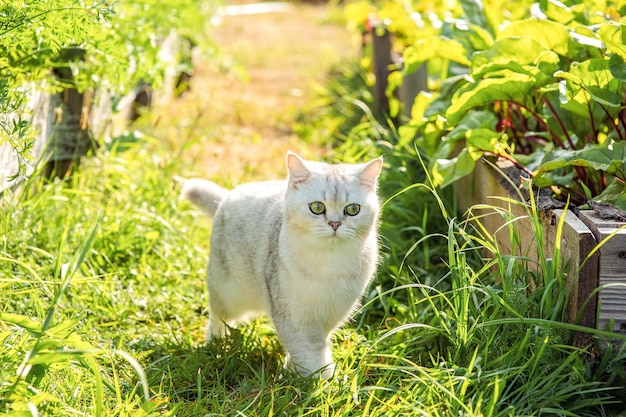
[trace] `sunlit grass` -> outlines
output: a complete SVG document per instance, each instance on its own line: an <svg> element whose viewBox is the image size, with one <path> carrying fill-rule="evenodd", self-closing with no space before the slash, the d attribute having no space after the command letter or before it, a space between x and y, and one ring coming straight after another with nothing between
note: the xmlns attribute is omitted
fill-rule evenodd
<svg viewBox="0 0 626 417"><path fill-rule="evenodd" d="M565 308L561 255L538 250L538 260L531 261L527 247L519 253L505 254L479 224L479 215L457 218L449 191L433 190L413 143L401 143L394 129L374 119L368 108L371 97L361 73L350 66L333 81L318 102L318 118L302 119L300 128L315 144L296 142L313 155L318 143L335 144L330 160L352 162L384 154L385 167L379 188L384 209L381 221L381 261L377 276L365 294L363 308L335 335L333 348L339 371L332 380L305 379L283 370L284 352L270 324L264 318L236 328L226 340L204 342L207 306L204 277L209 248L210 222L180 198L173 178L177 175L204 174L225 185L284 176L284 142L274 147L253 137L233 143L215 134L215 126L205 126L200 104L182 101L177 121L167 127L157 124L158 112L148 118L156 137L131 134L108 144L86 161L70 180L45 183L35 179L16 194L1 197L0 227L0 412L16 416L137 416L148 415L175 416L366 416L503 416L536 415L594 416L623 414L626 350L611 341L608 333L560 322ZM483 206L510 223L500 231L519 243L518 223L506 210ZM572 346L572 333L581 330L606 343L601 353L595 345ZM526 210L539 242L538 214L531 206ZM267 149L246 159L238 157L254 146ZM529 292L529 276L538 287Z"/></svg>
<svg viewBox="0 0 626 417"><path fill-rule="evenodd" d="M359 315L335 336L334 349L339 371L334 381L309 380L283 371L284 352L270 325L263 320L238 327L226 341L204 343L206 302L204 272L208 252L209 222L179 198L172 177L182 169L180 160L157 141L145 137L122 152L103 151L89 160L67 183L31 184L14 196L5 195L0 227L3 231L0 268L4 304L0 318L1 405L3 411L58 416L83 414L102 416L143 415L294 415L309 416L410 414L415 415L597 415L610 412L612 402L619 408L624 352L611 345L609 356L593 360L589 348L570 345L572 330L585 330L553 320L553 312L564 309L561 298L527 296L524 274L531 268L522 257L500 255L484 262L478 258L488 239L445 210L446 204L427 184L391 194L404 170L394 164L402 154L389 154L381 192L396 196L385 204L383 219L384 259ZM413 217L405 210L418 195L428 213ZM540 262L531 269L543 276L545 286L558 277L541 269L550 262ZM394 235L394 225L405 231ZM597 338L608 335L595 330ZM420 240L406 240L421 234ZM416 228L408 227L417 218Z"/></svg>
<svg viewBox="0 0 626 417"><path fill-rule="evenodd" d="M23 398L45 404L44 410L61 403L58 413L75 407L101 414L96 408L109 406L120 400L124 388L120 383L118 364L123 370L125 384L135 387L138 374L129 359L143 351L142 346L193 336L197 315L205 304L202 279L189 279L183 287L177 285L191 276L198 277L204 267L202 258L195 254L207 250L207 227L195 227L194 214L178 209L176 191L171 188L171 161L157 163L149 145L144 143L118 155L101 154L91 160L67 183L38 184L36 179L15 195L4 195L4 210L0 221L4 231L1 250L0 275L2 279L4 305L2 331L10 348L9 356L20 360L4 366L2 401L14 408L11 399L20 399L16 392L30 393ZM185 244L185 231L197 235L197 246ZM104 372L104 384L117 395L102 399ZM132 404L138 400L125 392ZM179 305L190 308L179 314ZM124 351L133 351L133 355L117 354ZM201 331L196 329L196 337L200 337ZM36 389L29 388L34 380Z"/></svg>

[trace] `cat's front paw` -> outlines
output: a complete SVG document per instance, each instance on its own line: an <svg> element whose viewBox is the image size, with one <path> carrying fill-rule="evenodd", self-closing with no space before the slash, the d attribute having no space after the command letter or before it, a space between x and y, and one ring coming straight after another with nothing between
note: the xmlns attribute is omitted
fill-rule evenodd
<svg viewBox="0 0 626 417"><path fill-rule="evenodd" d="M335 367L336 369L335 363L331 363L322 368L321 371L316 374L317 375L321 376L321 378L326 379L331 379L335 374Z"/></svg>
<svg viewBox="0 0 626 417"><path fill-rule="evenodd" d="M295 371L299 374L304 377L310 377L328 379L332 378L335 372L335 368L336 366L334 362L330 362L323 366L311 364L307 366L297 362L293 360L290 354L288 353L285 359L285 368L290 370Z"/></svg>
<svg viewBox="0 0 626 417"><path fill-rule="evenodd" d="M214 339L222 339L228 336L229 332L228 328L223 321L214 319L210 319L207 329L206 335L205 337L207 341Z"/></svg>
<svg viewBox="0 0 626 417"><path fill-rule="evenodd" d="M332 362L314 371L308 370L302 368L298 368L302 376L309 377L311 376L315 378L320 378L328 380L334 377L336 364Z"/></svg>

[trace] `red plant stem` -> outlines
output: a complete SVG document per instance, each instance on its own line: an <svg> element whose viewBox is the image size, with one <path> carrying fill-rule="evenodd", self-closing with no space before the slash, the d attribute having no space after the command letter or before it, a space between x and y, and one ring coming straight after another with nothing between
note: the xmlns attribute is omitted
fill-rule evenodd
<svg viewBox="0 0 626 417"><path fill-rule="evenodd" d="M522 128L522 132L527 132L530 130L527 123L525 118L520 110L520 107L514 103L510 104L514 105L513 110ZM522 133L520 131L520 137L525 139L524 148L524 153L529 155L532 151L531 140Z"/></svg>
<svg viewBox="0 0 626 417"><path fill-rule="evenodd" d="M584 204L588 199L586 195L566 186L562 186L562 190L569 194L569 195L573 195L577 197L576 198L575 202L579 204ZM555 187L550 187L554 189Z"/></svg>
<svg viewBox="0 0 626 417"><path fill-rule="evenodd" d="M552 138L557 145L562 149L567 149L564 142L560 138L549 126L546 121L541 118L536 112L523 104L511 101L509 104L514 104L528 111L546 131ZM566 138L568 144L572 149L576 149L571 137L562 121L559 117L554 107L546 97L542 95L542 101L550 110ZM588 182L588 175L583 167L575 166L573 167L579 180L587 185L592 195L596 195L597 191L595 185ZM532 172L520 164L514 159L507 155L496 154L492 152L484 151L495 156L503 158L513 163L518 168L529 175L530 179L534 176ZM581 194L563 185L562 189L581 198L586 197ZM595 126L590 106L588 101L588 106L591 117L591 125L593 134L595 138ZM620 120L626 131L626 124L625 115L620 112ZM614 123L621 141L624 137L615 122ZM550 186L551 190L556 193L560 193L560 190L555 186ZM615 178L621 182L626 183L626 181L615 175ZM602 109L608 114L608 111L602 105Z"/></svg>
<svg viewBox="0 0 626 417"><path fill-rule="evenodd" d="M533 178L534 176L533 172L518 162L512 157L508 155L504 154L500 154L492 152L493 151L482 150L483 152L488 153L494 156L505 159L512 163L519 169L528 174L530 178Z"/></svg>
<svg viewBox="0 0 626 417"><path fill-rule="evenodd" d="M542 96L541 99L545 105L549 108L555 118L567 140L568 144L570 145L571 149L575 149L575 146L567 130L552 104L545 96ZM563 144L562 140L561 142L562 146ZM564 148L564 146L561 147Z"/></svg>
<svg viewBox="0 0 626 417"><path fill-rule="evenodd" d="M600 106L605 113L608 119L609 120L610 120L614 127L619 137L620 141L625 140L624 136L619 128L619 124L612 118L606 107L605 107L601 105ZM620 120L622 123L623 126L624 122L622 112L619 113ZM596 142L597 144L597 139Z"/></svg>
<svg viewBox="0 0 626 417"><path fill-rule="evenodd" d="M565 149L565 145L559 137L548 125L535 111L524 105L519 103L514 103L528 111L543 127L550 135L560 148Z"/></svg>
<svg viewBox="0 0 626 417"><path fill-rule="evenodd" d="M513 163L516 167L524 172L528 175L530 179L534 178L534 173L518 162L512 157L508 155L504 154L498 154L490 151L482 150L485 152L497 157L505 159ZM549 186L550 190L556 194L560 194L561 190L554 185ZM581 197L581 194L568 189L569 194L575 194Z"/></svg>
<svg viewBox="0 0 626 417"><path fill-rule="evenodd" d="M601 185L604 190L607 186L606 179L604 171L600 171L600 175Z"/></svg>
<svg viewBox="0 0 626 417"><path fill-rule="evenodd" d="M523 125L523 129L526 131L530 130L529 129L528 124L527 126L526 120L523 116L519 108L519 106L516 106L514 110L519 119L521 124Z"/></svg>
<svg viewBox="0 0 626 417"><path fill-rule="evenodd" d="M594 140L590 143L598 143L598 139L597 134L595 127L595 124L593 116L593 112L591 108L591 104L590 100L587 100L587 106L590 117L591 131L593 135ZM605 108L602 105L601 107L605 112L607 112Z"/></svg>
<svg viewBox="0 0 626 417"><path fill-rule="evenodd" d="M619 120L623 127L625 131L626 129L626 120L624 120L624 113L626 112L625 110L621 110L623 111L619 112ZM621 137L622 137L621 133L620 136Z"/></svg>
<svg viewBox="0 0 626 417"><path fill-rule="evenodd" d="M541 146L545 146L548 142L544 137L537 135L530 135L528 136L524 136L525 139L529 142L534 143L537 145Z"/></svg>
<svg viewBox="0 0 626 417"><path fill-rule="evenodd" d="M622 109L618 114L619 120L623 128L626 130L626 122L624 117L626 112L626 110ZM624 96L624 101L626 101L626 93ZM617 130L620 132L620 138L622 138L621 131Z"/></svg>
<svg viewBox="0 0 626 417"><path fill-rule="evenodd" d="M550 110L558 124L565 136L569 145L572 150L576 149L575 145L572 140L566 128L561 119L558 115L555 109L550 101L543 95L541 99ZM562 149L566 149L565 145L561 139L556 135L556 133L550 130L546 122L537 115L537 118L545 127ZM574 166L573 168L580 180L587 184L588 177L583 167ZM591 188L592 186L590 183L589 185ZM596 192L593 189L592 192Z"/></svg>
<svg viewBox="0 0 626 417"><path fill-rule="evenodd" d="M564 142L559 137L539 115L535 111L520 103L515 103L520 107L525 109L543 126L560 148L566 149ZM558 123L562 131L564 132L568 142L572 149L575 149L573 142L566 129L551 103L546 98L542 96L542 100L550 109ZM581 181L587 183L588 177L583 167L574 166L573 168ZM529 173L532 178L532 173L524 167L522 169ZM519 167L519 164L515 161L513 161L509 158L506 158L510 160ZM556 188L551 185L551 189L556 192ZM595 193L595 189L591 191ZM589 184L591 189L592 184Z"/></svg>
<svg viewBox="0 0 626 417"><path fill-rule="evenodd" d="M530 179L534 178L534 173L524 166L519 163L511 156L504 154L500 154L482 149L480 149L484 152L500 158L502 158L512 163L519 169L528 175ZM576 196L580 202L580 203L584 203L587 199L586 195L566 186L562 186L562 189L556 186L552 185L549 187L552 192L556 194L561 194L564 189L568 194ZM596 195L595 192L595 188L592 184L588 184L592 195ZM626 182L618 177L615 178L622 182Z"/></svg>

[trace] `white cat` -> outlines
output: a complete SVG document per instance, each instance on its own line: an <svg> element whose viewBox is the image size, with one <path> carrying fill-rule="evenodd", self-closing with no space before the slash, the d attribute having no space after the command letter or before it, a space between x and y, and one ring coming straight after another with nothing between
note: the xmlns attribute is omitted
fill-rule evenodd
<svg viewBox="0 0 626 417"><path fill-rule="evenodd" d="M229 325L252 314L265 313L269 315L288 354L287 362L304 375L320 372L326 378L333 375L334 369L329 343L331 335L353 312L374 273L378 259L377 221L379 212L377 180L382 167L382 158L375 159L366 164L345 164L335 165L306 161L290 151L287 155L288 180L244 184L228 191L211 182L199 179L186 180L181 194L214 219L207 276L210 310L208 337L224 336Z"/></svg>

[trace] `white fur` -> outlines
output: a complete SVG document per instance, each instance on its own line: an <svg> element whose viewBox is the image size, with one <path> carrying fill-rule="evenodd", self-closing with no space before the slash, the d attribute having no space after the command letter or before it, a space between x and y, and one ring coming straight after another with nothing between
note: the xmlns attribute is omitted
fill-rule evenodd
<svg viewBox="0 0 626 417"><path fill-rule="evenodd" d="M329 341L333 333L354 311L375 270L378 255L377 224L379 209L376 186L383 160L377 159L367 164L349 165L331 165L303 160L291 152L287 156L289 180L244 184L228 192L204 180L194 180L185 185L184 194L211 215L217 205L211 240L211 253L207 277L210 300L209 336L223 336L226 332L226 325L252 314L266 313L270 316L287 351L290 363L305 375L320 372L326 378L334 373ZM323 202L327 211L317 216L308 208L311 202ZM360 204L360 212L354 216L345 215L344 208L349 204Z"/></svg>

